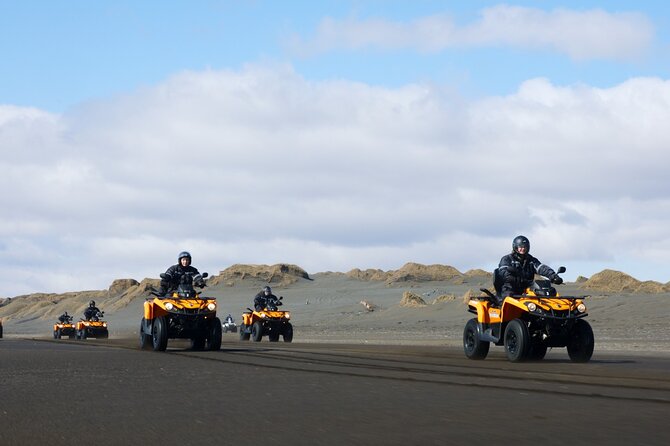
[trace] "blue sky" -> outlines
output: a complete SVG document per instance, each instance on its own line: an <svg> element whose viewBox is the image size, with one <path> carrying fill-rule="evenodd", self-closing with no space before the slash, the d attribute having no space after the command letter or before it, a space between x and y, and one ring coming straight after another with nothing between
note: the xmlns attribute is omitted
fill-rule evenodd
<svg viewBox="0 0 670 446"><path fill-rule="evenodd" d="M437 14L446 14L462 26L477 21L482 9L501 4L497 2L419 1L326 1L322 2L216 1L92 1L76 0L64 2L26 0L21 2L2 1L0 19L0 46L4 65L0 95L4 103L37 107L58 112L86 100L118 94L156 83L182 70L238 68L247 63L269 60L290 62L306 78L356 80L377 85L396 86L421 80L449 85L469 95L506 94L515 90L518 84L531 77L547 77L559 84L585 83L601 87L612 86L634 76L667 76L670 65L670 6L665 2L517 2L513 5L544 10L571 9L578 11L601 9L611 12L632 12L644 15L653 27L654 40L640 57L619 61L598 58L574 61L564 54L542 51L527 51L512 47L455 48L437 52L419 53L412 48L397 50L365 48L355 51L340 49L310 56L295 54L287 44L293 36L310 39L322 18L362 20L380 18L400 23Z"/></svg>
<svg viewBox="0 0 670 446"><path fill-rule="evenodd" d="M518 232L530 236L534 253L547 263L568 265L568 279L608 268L623 270L642 280L670 281L670 182L664 168L669 163L670 73L670 8L665 2L571 2L339 1L313 2L226 1L29 1L0 1L0 167L8 184L0 203L8 211L0 226L0 296L105 287L118 277L156 277L184 248L193 251L195 265L214 274L233 263L296 263L311 272L360 268L394 269L409 261L450 264L462 270L494 267ZM172 218L185 207L190 218Z"/></svg>

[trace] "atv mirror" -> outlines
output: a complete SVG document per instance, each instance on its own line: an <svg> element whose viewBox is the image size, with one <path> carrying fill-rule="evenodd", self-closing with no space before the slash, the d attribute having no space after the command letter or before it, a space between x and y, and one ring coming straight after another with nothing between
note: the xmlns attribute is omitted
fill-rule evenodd
<svg viewBox="0 0 670 446"><path fill-rule="evenodd" d="M283 296L279 296L279 300L282 300L283 298Z"/></svg>
<svg viewBox="0 0 670 446"><path fill-rule="evenodd" d="M208 274L209 273L206 272L202 273L202 277L205 278L209 277L208 276Z"/></svg>
<svg viewBox="0 0 670 446"><path fill-rule="evenodd" d="M559 266L557 273L560 274L564 273L566 270L567 269L563 266L561 266L560 268Z"/></svg>

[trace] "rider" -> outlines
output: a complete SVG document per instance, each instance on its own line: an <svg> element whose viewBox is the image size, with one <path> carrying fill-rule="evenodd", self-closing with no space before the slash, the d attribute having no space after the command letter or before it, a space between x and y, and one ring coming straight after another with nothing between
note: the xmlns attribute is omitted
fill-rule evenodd
<svg viewBox="0 0 670 446"><path fill-rule="evenodd" d="M271 289L269 286L265 286L254 298L254 307L256 311L260 311L267 307L268 302L272 299L277 300L277 297L273 294Z"/></svg>
<svg viewBox="0 0 670 446"><path fill-rule="evenodd" d="M89 321L95 317L100 311L96 306L95 302L96 301L92 300L89 303L89 307L84 310L84 316L87 321Z"/></svg>
<svg viewBox="0 0 670 446"><path fill-rule="evenodd" d="M62 315L58 317L59 322L62 323L69 323L72 317L69 315L68 315L67 311L62 314Z"/></svg>
<svg viewBox="0 0 670 446"><path fill-rule="evenodd" d="M522 235L519 235L513 240L511 253L503 257L500 261L498 269L498 273L502 281L501 295L504 297L521 294L533 283L535 273L548 278L555 284L560 284L564 281L553 269L542 263L536 258L529 254L530 244L529 239Z"/></svg>
<svg viewBox="0 0 670 446"><path fill-rule="evenodd" d="M198 270L191 265L192 258L189 252L184 251L178 254L178 263L168 268L165 274L167 277L161 279L159 294L164 295L174 290L179 286L182 276L187 273L194 275L199 274Z"/></svg>

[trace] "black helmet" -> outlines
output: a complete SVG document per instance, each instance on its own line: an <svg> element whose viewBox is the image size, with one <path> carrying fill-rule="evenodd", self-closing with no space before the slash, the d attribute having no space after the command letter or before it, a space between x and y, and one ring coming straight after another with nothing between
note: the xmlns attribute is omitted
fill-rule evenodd
<svg viewBox="0 0 670 446"><path fill-rule="evenodd" d="M182 258L188 258L190 263L192 259L190 253L186 251L182 251L184 252L180 252L178 256L178 262L180 262Z"/></svg>
<svg viewBox="0 0 670 446"><path fill-rule="evenodd" d="M518 248L521 247L525 247L527 254L530 250L530 243L527 237L523 236L524 235L520 235L516 237L515 237L512 244L513 252L515 252L516 253Z"/></svg>
<svg viewBox="0 0 670 446"><path fill-rule="evenodd" d="M94 307L95 305L95 301L93 300L92 299L89 303L89 307Z"/></svg>
<svg viewBox="0 0 670 446"><path fill-rule="evenodd" d="M263 290L266 295L272 294L271 293L272 291L270 287L269 286L265 286Z"/></svg>

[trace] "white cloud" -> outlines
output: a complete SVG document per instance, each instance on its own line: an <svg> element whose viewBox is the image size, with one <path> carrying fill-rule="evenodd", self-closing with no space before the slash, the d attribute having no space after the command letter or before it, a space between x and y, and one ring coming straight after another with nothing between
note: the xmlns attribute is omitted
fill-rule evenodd
<svg viewBox="0 0 670 446"><path fill-rule="evenodd" d="M635 259L635 270L627 271L643 279L670 280L667 276L648 277L670 269L669 178L664 170L669 160L670 82L654 78L637 78L605 90L582 85L557 86L544 79L528 80L513 96L489 98L455 106L453 99L433 86L417 85L386 89L354 82L309 82L285 66L251 66L239 71L184 72L154 86L119 98L87 104L60 117L3 106L0 133L5 190L0 199L4 211L0 229L0 251L4 264L0 274L0 295L11 296L30 291L61 291L106 286L118 277L157 277L182 249L192 250L196 266L215 273L233 263L295 262L311 272L362 267L397 268L408 261L451 264L461 269L495 266L518 232L530 236L535 254L548 264L564 263L574 276L598 271L576 271L571 264L606 268Z"/></svg>
<svg viewBox="0 0 670 446"><path fill-rule="evenodd" d="M631 60L637 58L648 49L654 35L654 28L647 16L637 13L611 13L600 9L584 10L557 9L550 11L533 8L505 5L499 5L481 10L479 20L461 27L448 15L433 15L406 22L394 22L383 19L365 19L349 18L340 20L328 17L321 21L313 38L307 39L295 35L289 44L292 51L299 54L308 55L340 49L355 50L369 47L394 50L408 48L423 52L439 52L449 48L493 47L502 46L516 48L550 50L565 54L574 60L595 59Z"/></svg>

